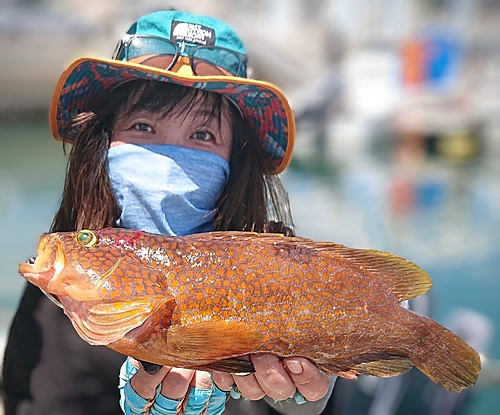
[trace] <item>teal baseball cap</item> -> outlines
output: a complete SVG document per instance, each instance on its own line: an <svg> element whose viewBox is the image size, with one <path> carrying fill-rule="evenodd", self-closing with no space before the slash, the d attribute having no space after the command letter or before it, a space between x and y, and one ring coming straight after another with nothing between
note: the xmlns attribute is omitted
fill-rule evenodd
<svg viewBox="0 0 500 415"><path fill-rule="evenodd" d="M246 56L246 51L242 42L230 26L223 22L211 17L194 15L186 12L176 11L160 11L139 18L126 33L130 35L153 35L177 41L183 41L203 45L210 45L227 48Z"/></svg>
<svg viewBox="0 0 500 415"><path fill-rule="evenodd" d="M284 170L291 159L295 135L295 123L293 114L287 99L279 88L269 83L247 78L247 53L241 40L230 26L212 17L195 15L173 10L153 12L138 19L119 42L111 59L85 57L77 59L65 70L60 78L52 99L49 119L54 138L72 143L76 137L66 128L75 115L88 110L104 92L130 80L138 79L172 83L222 94L232 101L239 109L263 147L276 175ZM190 71L179 71L178 64L189 60Z"/></svg>

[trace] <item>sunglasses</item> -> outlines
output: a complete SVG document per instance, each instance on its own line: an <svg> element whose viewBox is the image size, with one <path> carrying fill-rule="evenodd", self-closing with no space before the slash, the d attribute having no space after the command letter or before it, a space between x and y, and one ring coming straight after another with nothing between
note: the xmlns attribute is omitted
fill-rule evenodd
<svg viewBox="0 0 500 415"><path fill-rule="evenodd" d="M167 70L171 69L175 64L180 56L185 56L189 57L190 65L195 75L202 76L229 76L246 77L246 56L227 48L216 46L194 46L188 45L183 42L177 43L164 38L150 35L130 35L121 40L118 44L113 55L112 59L126 61L130 61Z"/></svg>

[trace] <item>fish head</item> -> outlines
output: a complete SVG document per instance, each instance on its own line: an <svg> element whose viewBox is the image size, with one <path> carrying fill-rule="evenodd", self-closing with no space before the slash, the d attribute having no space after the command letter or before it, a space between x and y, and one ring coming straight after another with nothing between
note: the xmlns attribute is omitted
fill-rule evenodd
<svg viewBox="0 0 500 415"><path fill-rule="evenodd" d="M134 283L127 276L147 278L147 268L140 266L140 259L131 248L134 244L135 240L140 239L142 233L119 229L110 228L98 230L83 230L76 232L60 232L43 234L39 240L36 259L19 265L19 273L31 283L38 287L54 300L69 297L78 302L112 300L117 301L126 295L125 285Z"/></svg>
<svg viewBox="0 0 500 415"><path fill-rule="evenodd" d="M143 232L112 228L96 230L83 230L76 232L61 232L42 235L39 240L36 259L19 265L19 273L28 281L38 287L53 301L63 309L82 338L91 344L107 345L118 340L131 330L140 326L163 302L168 300L167 294L159 282L161 275L154 267L148 265L143 245L151 246L151 240L142 241Z"/></svg>

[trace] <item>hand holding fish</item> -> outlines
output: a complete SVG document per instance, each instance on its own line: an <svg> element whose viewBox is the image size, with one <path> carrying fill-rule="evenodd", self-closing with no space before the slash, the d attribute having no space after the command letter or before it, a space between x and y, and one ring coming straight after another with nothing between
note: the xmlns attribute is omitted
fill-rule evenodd
<svg viewBox="0 0 500 415"><path fill-rule="evenodd" d="M227 398L227 392L214 387L210 374L203 371L197 371L181 368L168 367L164 366L157 372L153 374L146 372L138 361L129 357L122 367L120 375L120 386L121 406L126 415L142 415L146 413L153 415L175 414L194 415L219 415L224 411Z"/></svg>
<svg viewBox="0 0 500 415"><path fill-rule="evenodd" d="M281 359L274 355L268 354L250 355L251 360L255 367L256 372L247 376L234 376L229 374L215 373L211 376L208 372L178 368L162 367L156 374L150 374L143 369L140 363L131 358L124 364L129 366L128 373L126 367L121 390L122 399L127 399L127 405L121 405L126 408L134 407L129 400L133 400L135 393L145 400L136 404L138 414L143 412L145 407L152 406L152 415L157 414L159 402L163 401L163 406L168 405L171 411L178 410L188 415L198 415L200 407L204 410L205 405L211 409L203 413L210 415L219 415L224 409L225 398L221 399L221 390L228 394L231 389L236 390L244 397L251 400L257 400L267 395L277 401L285 400L295 395L299 391L301 397L309 401L316 401L325 396L329 388L330 382L330 377L321 371L308 359L297 357ZM205 390L201 402L193 403L191 395L194 387L195 394ZM212 379L219 389L218 393L213 394L213 389ZM131 390L124 387L130 381ZM162 395L155 403L158 394Z"/></svg>
<svg viewBox="0 0 500 415"><path fill-rule="evenodd" d="M267 396L278 401L285 400L295 395L297 390L306 401L316 401L324 397L329 389L330 381L330 376L318 369L316 365L307 359L299 357L292 357L281 359L272 354L251 354L250 359L255 368L255 372L246 376L238 376L220 372L214 373L212 378L218 387L224 390L235 388L246 398L252 400L257 400Z"/></svg>

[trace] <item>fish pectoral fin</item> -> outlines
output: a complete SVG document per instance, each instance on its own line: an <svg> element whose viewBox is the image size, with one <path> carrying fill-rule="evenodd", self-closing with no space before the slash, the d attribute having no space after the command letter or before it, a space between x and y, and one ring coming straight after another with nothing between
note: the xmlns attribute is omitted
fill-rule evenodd
<svg viewBox="0 0 500 415"><path fill-rule="evenodd" d="M167 338L168 354L189 360L210 359L218 359L229 358L250 353L256 350L263 342L262 335L258 330L246 323L237 321L229 321L219 320L194 323L190 323L182 326L171 326L168 331Z"/></svg>
<svg viewBox="0 0 500 415"><path fill-rule="evenodd" d="M78 333L84 340L93 345L106 345L114 342L120 339L131 330L139 326L158 309L162 303L168 300L164 297L157 297L153 296L136 299L129 301L123 301L111 303L103 303L95 305L87 310L86 315L78 316L70 316L74 326Z"/></svg>

